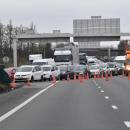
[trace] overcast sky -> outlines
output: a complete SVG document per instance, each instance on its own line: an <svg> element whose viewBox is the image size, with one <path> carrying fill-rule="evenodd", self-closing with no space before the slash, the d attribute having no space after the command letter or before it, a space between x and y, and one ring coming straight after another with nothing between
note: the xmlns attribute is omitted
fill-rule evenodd
<svg viewBox="0 0 130 130"><path fill-rule="evenodd" d="M130 0L1 0L0 3L0 20L3 24L7 24L11 18L13 25L18 26L22 24L25 26L29 26L32 21L36 24L37 32L52 32L52 30L56 29L60 29L62 33L63 32L67 32L72 33L73 23L72 19L86 19L91 17L92 16L101 16L104 18L120 18L121 20L121 32L130 32Z"/></svg>

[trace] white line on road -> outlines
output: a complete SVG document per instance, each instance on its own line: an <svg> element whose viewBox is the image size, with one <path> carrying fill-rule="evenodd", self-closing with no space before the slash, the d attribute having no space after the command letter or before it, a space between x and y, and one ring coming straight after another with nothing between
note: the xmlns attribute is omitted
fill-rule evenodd
<svg viewBox="0 0 130 130"><path fill-rule="evenodd" d="M105 96L105 99L110 99L109 96Z"/></svg>
<svg viewBox="0 0 130 130"><path fill-rule="evenodd" d="M7 118L12 115L16 112L22 108L34 99L40 95L54 85L55 84L52 84L50 85L44 89L43 89L28 99L19 105L17 106L13 109L8 112L0 117L0 122L1 122Z"/></svg>
<svg viewBox="0 0 130 130"><path fill-rule="evenodd" d="M104 93L104 90L99 91L102 93Z"/></svg>
<svg viewBox="0 0 130 130"><path fill-rule="evenodd" d="M102 87L99 86L98 88L100 89Z"/></svg>
<svg viewBox="0 0 130 130"><path fill-rule="evenodd" d="M114 105L112 105L112 108L116 110L118 109L118 107Z"/></svg>
<svg viewBox="0 0 130 130"><path fill-rule="evenodd" d="M130 127L130 121L124 121L124 123L129 129Z"/></svg>

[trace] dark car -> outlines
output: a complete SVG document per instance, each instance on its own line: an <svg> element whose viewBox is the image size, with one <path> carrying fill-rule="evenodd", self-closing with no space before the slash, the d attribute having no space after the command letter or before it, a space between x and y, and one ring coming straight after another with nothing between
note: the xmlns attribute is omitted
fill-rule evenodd
<svg viewBox="0 0 130 130"><path fill-rule="evenodd" d="M86 65L72 65L74 66L70 66L70 71L71 71L70 76L71 80L72 78L73 80L75 75L77 79L79 75L86 75L87 73L87 69Z"/></svg>
<svg viewBox="0 0 130 130"><path fill-rule="evenodd" d="M72 72L70 70L70 66L66 65L61 65L63 66L59 66L60 72L60 80L65 79L66 81L69 75L69 78Z"/></svg>
<svg viewBox="0 0 130 130"><path fill-rule="evenodd" d="M118 68L115 62L109 62L107 63L109 68L112 73L112 75L118 75Z"/></svg>

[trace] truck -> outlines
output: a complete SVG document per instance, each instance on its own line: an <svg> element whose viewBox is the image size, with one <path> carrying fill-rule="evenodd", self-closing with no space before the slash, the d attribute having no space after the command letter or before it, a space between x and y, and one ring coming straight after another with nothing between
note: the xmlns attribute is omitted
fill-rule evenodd
<svg viewBox="0 0 130 130"><path fill-rule="evenodd" d="M32 64L34 60L42 59L42 54L30 54L29 57L29 63Z"/></svg>
<svg viewBox="0 0 130 130"><path fill-rule="evenodd" d="M34 60L32 64L37 65L43 66L46 65L55 65L54 59L52 58L48 58L44 59L38 59Z"/></svg>
<svg viewBox="0 0 130 130"><path fill-rule="evenodd" d="M128 45L127 43L125 54L126 52L125 60L124 66L125 65L124 71L125 75L129 75L130 73L130 42L128 40Z"/></svg>
<svg viewBox="0 0 130 130"><path fill-rule="evenodd" d="M61 48L55 48L54 55L54 59L55 63L57 66L60 65L72 65L79 64L79 48L77 44L73 43L68 43L68 44Z"/></svg>
<svg viewBox="0 0 130 130"><path fill-rule="evenodd" d="M87 65L85 64L87 64L87 60L86 55L87 57L86 53L79 53L79 64Z"/></svg>

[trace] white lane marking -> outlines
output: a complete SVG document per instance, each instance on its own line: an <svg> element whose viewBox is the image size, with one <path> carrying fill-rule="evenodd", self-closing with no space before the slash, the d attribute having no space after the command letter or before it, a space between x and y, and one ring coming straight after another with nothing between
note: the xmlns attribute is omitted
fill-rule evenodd
<svg viewBox="0 0 130 130"><path fill-rule="evenodd" d="M110 99L109 96L105 96L105 99Z"/></svg>
<svg viewBox="0 0 130 130"><path fill-rule="evenodd" d="M98 88L100 89L102 87L99 86Z"/></svg>
<svg viewBox="0 0 130 130"><path fill-rule="evenodd" d="M104 93L104 90L99 91L103 93Z"/></svg>
<svg viewBox="0 0 130 130"><path fill-rule="evenodd" d="M118 109L118 107L114 105L112 105L112 108L116 110Z"/></svg>
<svg viewBox="0 0 130 130"><path fill-rule="evenodd" d="M97 82L96 85L97 86L98 86Z"/></svg>
<svg viewBox="0 0 130 130"><path fill-rule="evenodd" d="M22 103L11 110L5 114L0 117L0 122L4 121L5 119L12 115L16 112L22 108L34 99L40 95L54 85L55 84L52 84L50 85L44 89L43 89L28 99Z"/></svg>
<svg viewBox="0 0 130 130"><path fill-rule="evenodd" d="M130 121L124 121L124 123L129 129L130 127Z"/></svg>

